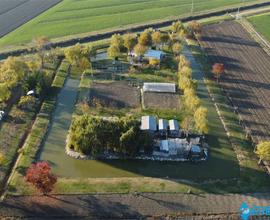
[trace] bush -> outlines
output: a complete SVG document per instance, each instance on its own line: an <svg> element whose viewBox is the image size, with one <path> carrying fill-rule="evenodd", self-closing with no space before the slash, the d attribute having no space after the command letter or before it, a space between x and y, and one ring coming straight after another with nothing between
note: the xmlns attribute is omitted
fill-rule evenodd
<svg viewBox="0 0 270 220"><path fill-rule="evenodd" d="M36 101L34 97L30 96L23 96L20 98L19 105L18 103L19 108L23 109L32 110L34 108Z"/></svg>

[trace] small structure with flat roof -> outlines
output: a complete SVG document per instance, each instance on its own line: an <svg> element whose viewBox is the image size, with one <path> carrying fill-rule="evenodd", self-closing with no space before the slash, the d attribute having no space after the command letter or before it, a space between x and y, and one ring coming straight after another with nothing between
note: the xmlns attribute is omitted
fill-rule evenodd
<svg viewBox="0 0 270 220"><path fill-rule="evenodd" d="M142 116L141 119L141 130L148 131L152 133L153 133L157 131L157 121L156 117L152 116Z"/></svg>
<svg viewBox="0 0 270 220"><path fill-rule="evenodd" d="M151 92L168 93L176 93L176 85L173 83L144 83L143 86L143 91L146 92Z"/></svg>
<svg viewBox="0 0 270 220"><path fill-rule="evenodd" d="M180 129L178 121L174 119L173 119L169 121L170 135L173 136L178 137L180 134Z"/></svg>
<svg viewBox="0 0 270 220"><path fill-rule="evenodd" d="M168 120L164 119L159 119L159 125L158 123L159 127L158 125L159 130L158 128L160 135L166 135L168 130L169 124L168 125Z"/></svg>

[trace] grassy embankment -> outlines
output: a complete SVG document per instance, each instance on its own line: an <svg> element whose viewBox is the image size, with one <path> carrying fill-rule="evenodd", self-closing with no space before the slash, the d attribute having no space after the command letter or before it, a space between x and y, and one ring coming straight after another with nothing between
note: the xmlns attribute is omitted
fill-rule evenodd
<svg viewBox="0 0 270 220"><path fill-rule="evenodd" d="M270 13L268 13L266 14L253 16L248 18L248 19L259 33L263 35L269 42L270 40Z"/></svg>
<svg viewBox="0 0 270 220"><path fill-rule="evenodd" d="M18 45L29 42L35 37L40 36L47 36L51 38L56 38L71 35L110 29L117 28L128 25L143 23L160 19L174 19L190 15L191 7L191 2L188 0L157 0L153 1L147 0L133 2L117 0L119 1L112 0L102 1L98 1L86 0L82 2L73 0L65 0L59 4L7 35L0 39L0 47L17 44ZM235 7L239 5L243 5L241 0L217 0L213 1L201 0L194 0L194 14L211 10L217 10L225 8ZM245 4L260 2L263 1L247 0Z"/></svg>
<svg viewBox="0 0 270 220"><path fill-rule="evenodd" d="M59 91L63 86L68 73L69 63L64 60L58 69L54 79L51 86L51 92L45 99L37 116L30 132L22 148L18 163L12 177L8 188L9 192L16 192L18 187L24 186L26 184L23 177L27 168L36 160L37 153L39 152L41 146L50 124L50 120L57 101L57 95Z"/></svg>

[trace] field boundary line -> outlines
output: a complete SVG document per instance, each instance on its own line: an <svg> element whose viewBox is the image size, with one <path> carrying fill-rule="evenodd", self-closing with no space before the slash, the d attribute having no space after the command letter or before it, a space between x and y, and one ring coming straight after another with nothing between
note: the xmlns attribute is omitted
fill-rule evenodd
<svg viewBox="0 0 270 220"><path fill-rule="evenodd" d="M247 19L243 18L238 22L244 27L244 28L252 37L256 42L260 44L260 45L269 56L270 56L270 45L269 41L268 41L258 32L257 32L255 28Z"/></svg>

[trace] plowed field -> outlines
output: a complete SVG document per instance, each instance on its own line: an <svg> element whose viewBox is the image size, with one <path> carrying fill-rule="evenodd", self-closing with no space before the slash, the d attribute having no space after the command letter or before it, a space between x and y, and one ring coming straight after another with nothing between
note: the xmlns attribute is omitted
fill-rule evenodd
<svg viewBox="0 0 270 220"><path fill-rule="evenodd" d="M247 31L237 22L230 21L225 23L205 26L202 33L202 45L209 57L211 63L219 62L225 64L226 71L221 80L221 84L231 99L233 104L238 110L241 116L247 131L252 137L255 142L262 140L270 139L270 58L259 45L255 42Z"/></svg>

